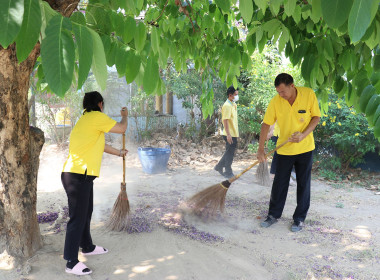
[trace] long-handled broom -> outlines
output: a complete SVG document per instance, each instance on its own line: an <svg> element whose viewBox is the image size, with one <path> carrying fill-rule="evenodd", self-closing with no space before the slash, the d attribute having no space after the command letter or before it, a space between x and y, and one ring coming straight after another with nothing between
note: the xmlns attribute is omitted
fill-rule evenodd
<svg viewBox="0 0 380 280"><path fill-rule="evenodd" d="M211 186L198 193L193 196L187 201L187 205L189 205L192 213L198 216L201 216L205 218L211 218L215 215L217 211L223 212L224 210L226 194L231 184L246 172L259 163L259 161L257 160L239 174L229 179L217 184ZM265 158L273 153L285 145L290 140L286 140L286 141L276 147L276 148L265 154Z"/></svg>
<svg viewBox="0 0 380 280"><path fill-rule="evenodd" d="M125 173L125 155L123 155L123 181L121 184L121 189L119 194L114 204L113 208L112 213L106 225L109 230L116 231L120 231L125 230L129 226L130 220L130 209L128 197L126 192ZM125 149L125 132L123 135L123 152Z"/></svg>

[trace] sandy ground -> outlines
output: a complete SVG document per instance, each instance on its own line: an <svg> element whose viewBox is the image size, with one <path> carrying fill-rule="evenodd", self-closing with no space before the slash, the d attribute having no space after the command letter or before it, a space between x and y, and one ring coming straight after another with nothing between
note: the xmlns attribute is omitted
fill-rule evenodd
<svg viewBox="0 0 380 280"><path fill-rule="evenodd" d="M379 212L380 196L368 190L343 186L335 188L313 179L311 205L304 230L298 233L291 233L290 227L296 203L294 185L290 188L283 216L278 223L267 229L260 228L259 223L266 216L271 189L255 184L254 168L232 184L227 194L225 214L210 222L205 222L191 216L183 215L177 211L177 206L195 193L224 179L212 169L216 162L196 163L183 167L170 165L166 174L150 175L143 173L135 148L130 147L127 164L126 179L132 214L132 225L129 232L106 232L104 225L119 192L122 175L122 162L120 158L104 154L100 178L95 180L95 197L92 230L94 243L108 248L110 252L104 255L79 257L85 264L93 270L92 274L80 278L106 280L119 279L310 279L380 279L380 216ZM38 182L38 213L58 212L60 217L54 222L40 224L45 246L21 268L12 267L12 261L4 257L0 259L0 279L28 279L49 280L78 278L64 272L63 250L65 231L65 221L66 196L60 181L60 174L67 152L52 145L43 147ZM249 165L250 161L240 161L233 164L235 173Z"/></svg>

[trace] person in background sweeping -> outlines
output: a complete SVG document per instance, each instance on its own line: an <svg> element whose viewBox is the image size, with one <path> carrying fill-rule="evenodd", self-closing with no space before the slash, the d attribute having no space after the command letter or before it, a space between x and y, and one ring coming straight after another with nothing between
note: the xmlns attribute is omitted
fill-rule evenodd
<svg viewBox="0 0 380 280"><path fill-rule="evenodd" d="M265 221L261 222L261 226L266 228L274 224L281 217L284 207L288 191L290 177L293 166L295 167L297 183L297 206L293 215L294 222L291 227L291 231L296 232L302 230L304 223L310 204L310 192L312 161L312 153L315 148L314 140L312 132L320 121L321 114L316 96L312 89L304 87L295 87L292 76L286 73L281 73L275 79L274 85L278 94L270 102L267 109L262 123L257 158L262 163L265 159L264 147L270 126L277 121L280 131L280 135L277 145L278 145L289 139L289 143L277 151L277 165L274 179L272 187L268 215Z"/></svg>
<svg viewBox="0 0 380 280"><path fill-rule="evenodd" d="M95 91L84 94L83 105L84 110L83 114L74 127L70 135L69 154L62 171L61 178L62 183L68 197L69 217L66 234L64 249L64 258L67 262L65 272L79 275L86 275L93 272L78 260L78 255L79 247L82 247L82 255L94 255L107 253L109 251L102 247L94 245L90 233L90 226L93 207L93 180L99 175L103 152L122 157L126 155L127 150L120 150L105 144L105 138L104 134L109 132L122 134L126 131L128 124L128 111L126 107L122 107L121 114L122 118L119 123L109 117L103 113L104 102L100 92Z"/></svg>
<svg viewBox="0 0 380 280"><path fill-rule="evenodd" d="M231 85L227 90L227 99L222 108L222 117L223 127L224 127L222 132L223 138L226 143L226 149L224 154L217 165L213 168L226 178L230 178L234 176L231 165L233 161L234 156L237 145L237 139L239 136L237 114L237 106L235 102L237 102L239 97L238 94L238 89L236 89ZM223 173L223 168L225 169Z"/></svg>

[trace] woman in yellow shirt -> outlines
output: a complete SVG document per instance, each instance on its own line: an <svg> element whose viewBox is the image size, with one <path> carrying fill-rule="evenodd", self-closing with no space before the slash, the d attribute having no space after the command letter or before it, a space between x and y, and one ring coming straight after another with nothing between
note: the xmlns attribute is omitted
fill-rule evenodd
<svg viewBox="0 0 380 280"><path fill-rule="evenodd" d="M78 255L79 247L82 247L82 255L94 255L108 253L107 249L93 244L90 232L90 226L93 207L93 180L99 176L100 169L103 152L119 156L125 155L128 150L119 150L105 144L105 138L104 134L109 132L122 134L126 131L128 124L128 111L126 107L122 108L121 113L122 119L119 123L109 117L103 113L104 102L100 92L94 91L85 94L83 101L84 112L73 129L70 136L69 155L64 165L61 177L62 183L68 197L69 215L70 219L67 225L66 235L64 249L64 258L67 262L65 272L78 275L84 275L93 273L88 267L78 260Z"/></svg>

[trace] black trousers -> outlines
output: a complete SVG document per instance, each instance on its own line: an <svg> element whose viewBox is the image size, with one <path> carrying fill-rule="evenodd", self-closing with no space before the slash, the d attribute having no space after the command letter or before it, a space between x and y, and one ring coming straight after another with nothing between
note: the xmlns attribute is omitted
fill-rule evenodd
<svg viewBox="0 0 380 280"><path fill-rule="evenodd" d="M277 152L275 152L273 156L271 165L270 170L270 174L275 174L277 165ZM271 137L272 143L273 141L275 145L276 145L278 138L277 136L273 136Z"/></svg>
<svg viewBox="0 0 380 280"><path fill-rule="evenodd" d="M97 176L88 176L84 174L80 174L65 172L61 173L61 181L68 197L69 217L70 219L67 225L66 235L64 249L64 260L78 260L78 255L79 247L84 248L90 248L93 244L90 232L90 226L93 208L93 181Z"/></svg>
<svg viewBox="0 0 380 280"><path fill-rule="evenodd" d="M227 138L226 136L223 136L224 141L225 139L226 144L225 149L226 149L224 154L217 165L218 168L225 168L225 173L229 174L232 173L232 169L231 167L237 146L237 137L232 137L232 139L233 143L231 144L228 143Z"/></svg>
<svg viewBox="0 0 380 280"><path fill-rule="evenodd" d="M297 186L297 206L293 215L293 221L304 221L310 206L310 195L311 173L313 156L312 151L309 152L290 156L277 154L277 164L276 171L272 187L270 201L268 216L269 214L275 218L280 218L282 214L285 204L289 186L289 180L293 166L295 167Z"/></svg>

